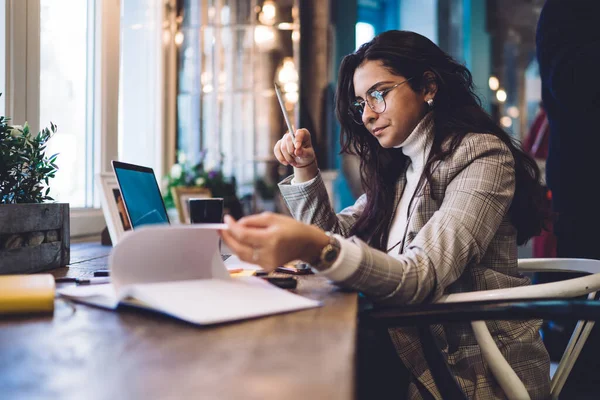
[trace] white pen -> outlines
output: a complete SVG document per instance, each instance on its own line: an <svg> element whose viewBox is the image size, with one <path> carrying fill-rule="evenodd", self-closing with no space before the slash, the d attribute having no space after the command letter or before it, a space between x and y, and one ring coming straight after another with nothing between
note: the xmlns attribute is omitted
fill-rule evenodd
<svg viewBox="0 0 600 400"><path fill-rule="evenodd" d="M282 94L278 84L274 82L275 91L287 126L288 130L289 131L291 135L293 140L295 141L295 132L293 127L289 116L285 108L285 104L283 100Z"/></svg>

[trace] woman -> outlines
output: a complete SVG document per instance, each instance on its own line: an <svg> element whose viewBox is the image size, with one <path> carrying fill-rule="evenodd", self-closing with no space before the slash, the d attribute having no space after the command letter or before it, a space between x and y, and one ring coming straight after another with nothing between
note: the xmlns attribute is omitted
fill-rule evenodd
<svg viewBox="0 0 600 400"><path fill-rule="evenodd" d="M281 182L280 189L294 217L303 223L281 215L263 214L243 218L238 223L227 217L230 230L222 232L223 239L241 259L259 264L269 270L293 259L302 259L340 286L357 290L376 302L403 304L436 301L442 294L529 285L531 281L517 273L517 246L540 232L545 216L537 166L483 110L474 91L470 72L425 37L411 32L391 31L382 34L344 58L340 68L336 109L342 129L342 150L359 155L362 183L366 193L353 205L336 215L332 209L318 169L309 132L300 128L293 139L288 133L275 145L274 152L280 163L294 166L294 175ZM488 325L502 352L526 386L532 398L545 398L549 392L549 359L538 332L541 321L490 321ZM495 398L504 396L483 360L469 324L437 325L434 332L460 385L470 398ZM416 331L412 329L393 329L390 334L399 356L412 374L408 398L439 397L423 355Z"/></svg>

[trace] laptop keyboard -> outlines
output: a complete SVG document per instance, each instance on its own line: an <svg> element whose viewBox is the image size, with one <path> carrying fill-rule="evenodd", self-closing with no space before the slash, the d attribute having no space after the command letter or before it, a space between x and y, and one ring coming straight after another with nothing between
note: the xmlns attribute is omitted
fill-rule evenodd
<svg viewBox="0 0 600 400"><path fill-rule="evenodd" d="M221 255L222 259L222 261L224 261L228 259L228 258L232 256L229 254L225 255Z"/></svg>

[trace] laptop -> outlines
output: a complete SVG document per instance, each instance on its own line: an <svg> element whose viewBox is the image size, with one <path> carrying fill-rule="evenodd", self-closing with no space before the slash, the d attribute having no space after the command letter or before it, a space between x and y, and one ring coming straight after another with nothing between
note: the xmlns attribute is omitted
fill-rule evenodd
<svg viewBox="0 0 600 400"><path fill-rule="evenodd" d="M161 224L170 224L165 205L153 169L149 167L142 166L116 161L112 161L113 168L122 197L126 212L131 224L132 229L136 229L144 225ZM222 255L221 256L223 260L229 259L230 255Z"/></svg>
<svg viewBox="0 0 600 400"><path fill-rule="evenodd" d="M112 160L112 164L125 207L126 212L131 224L132 230L144 225L159 224L168 224L170 223L160 189L152 168Z"/></svg>

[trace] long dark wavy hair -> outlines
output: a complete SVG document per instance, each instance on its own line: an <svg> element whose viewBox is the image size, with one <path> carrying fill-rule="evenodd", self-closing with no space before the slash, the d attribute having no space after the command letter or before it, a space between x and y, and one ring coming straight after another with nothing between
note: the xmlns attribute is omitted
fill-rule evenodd
<svg viewBox="0 0 600 400"><path fill-rule="evenodd" d="M550 213L545 203L545 191L539 182L540 172L534 160L522 150L518 142L497 125L481 106L481 101L474 91L472 76L468 69L459 63L424 36L408 31L387 31L361 46L355 53L346 56L341 63L336 98L336 113L341 125L341 152L359 155L361 181L367 196L366 208L349 233L358 236L383 251L387 242L388 229L394 208L395 190L396 183L406 164L407 158L400 149L381 147L378 141L365 127L354 122L348 112L350 104L355 98L353 79L355 71L365 60L379 60L391 73L411 79L408 83L414 91L421 91L430 85L433 78L437 87L433 116L434 126L434 137L430 154L424 169L424 176L430 185L432 177L432 166L438 161L446 159L454 152L468 133L492 133L508 146L514 159L516 184L514 197L509 210L511 223L517 228L517 243L522 244L542 231Z"/></svg>

